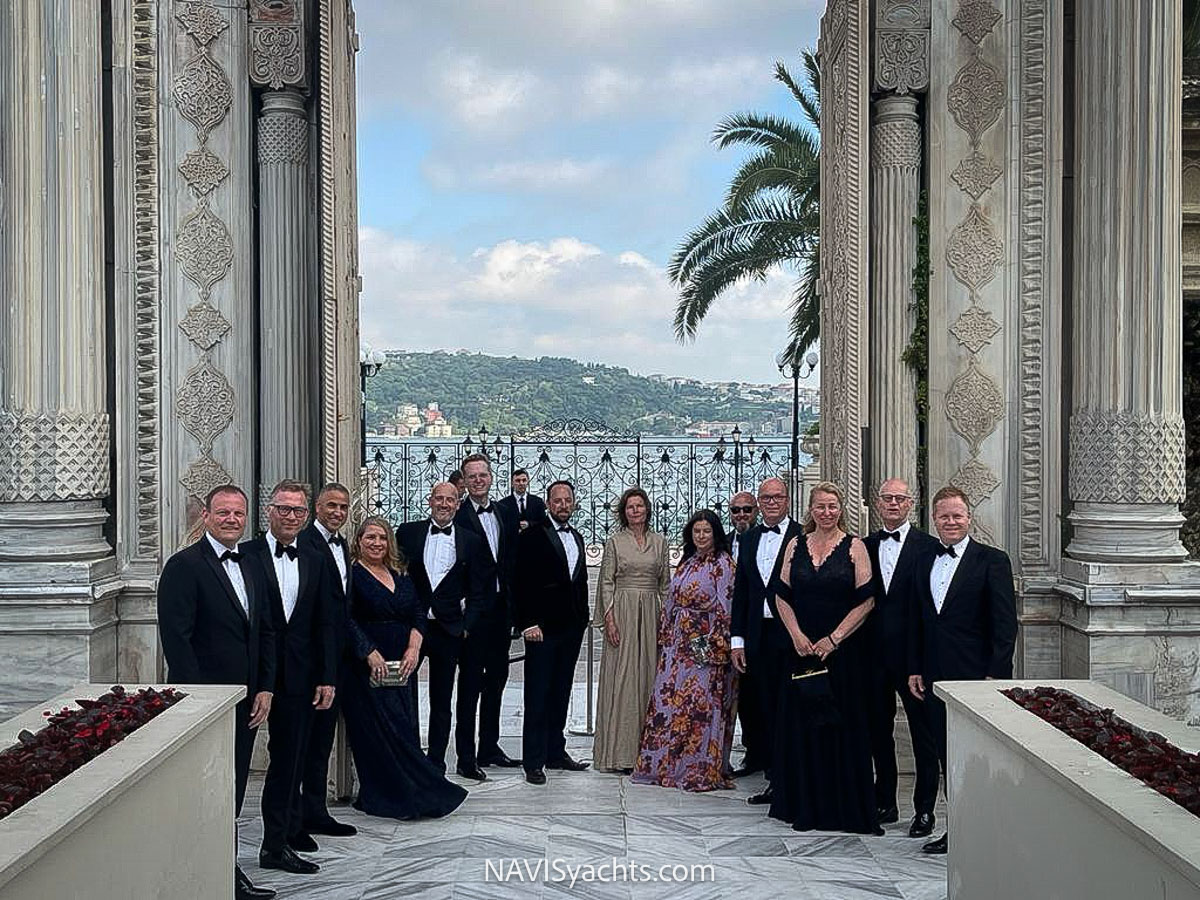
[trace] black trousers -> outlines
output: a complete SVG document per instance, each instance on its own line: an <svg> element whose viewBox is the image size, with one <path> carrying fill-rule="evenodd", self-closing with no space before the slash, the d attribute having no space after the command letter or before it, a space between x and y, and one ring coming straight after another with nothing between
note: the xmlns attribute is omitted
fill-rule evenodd
<svg viewBox="0 0 1200 900"><path fill-rule="evenodd" d="M875 776L876 805L882 809L896 806L898 777L894 737L897 693L901 700L911 735L916 771L913 799L914 813L933 813L937 795L939 755L925 706L929 701L918 700L908 691L907 676L882 663L873 673L870 703L870 729Z"/></svg>
<svg viewBox="0 0 1200 900"><path fill-rule="evenodd" d="M566 755L565 729L575 670L583 637L583 628L575 628L567 632L545 635L541 642L526 642L524 696L524 711L522 761L526 772L541 769L549 762L558 761Z"/></svg>
<svg viewBox="0 0 1200 900"><path fill-rule="evenodd" d="M304 696L274 696L270 713L268 749L270 759L264 783L261 803L263 823L263 851L279 854L286 846L288 836L296 834L301 828L301 814L299 788L313 715L312 694Z"/></svg>
<svg viewBox="0 0 1200 900"><path fill-rule="evenodd" d="M434 620L427 620L420 658L429 660L428 677L429 707L428 758L436 765L445 770L445 758L451 733L452 701L456 671L459 665L463 639L452 635ZM417 680L415 674L410 678L414 702L414 713L418 708Z"/></svg>
<svg viewBox="0 0 1200 900"><path fill-rule="evenodd" d="M341 704L339 698L345 679L343 675L347 664L343 663L336 690L334 701L329 710L314 710L307 748L302 765L300 790L301 820L301 831L328 822L331 818L327 805L329 761L334 742Z"/></svg>
<svg viewBox="0 0 1200 900"><path fill-rule="evenodd" d="M460 765L475 765L478 759L486 760L499 753L499 725L504 687L508 679L510 631L507 625L488 624L478 628L464 639L460 658L456 707L455 742ZM475 737L477 712L479 737L477 754Z"/></svg>
<svg viewBox="0 0 1200 900"><path fill-rule="evenodd" d="M763 727L759 691L754 674L748 667L747 671L738 675L737 716L741 726L742 742L745 748L745 755L741 764L753 768L768 768L771 753L769 747L764 747L762 740L762 731Z"/></svg>
<svg viewBox="0 0 1200 900"><path fill-rule="evenodd" d="M937 756L944 779L947 771L947 716L944 702L934 695L932 682L925 681L925 699L921 701L929 729L932 734L936 749ZM948 779L945 783L945 787L948 797Z"/></svg>
<svg viewBox="0 0 1200 900"><path fill-rule="evenodd" d="M766 754L764 758L767 779L771 775L780 696L785 679L790 675L789 660L794 651L791 640L784 626L776 618L763 618L759 643L753 654L747 654L747 671L752 673L752 682L756 689L760 719L759 736L759 746Z"/></svg>
<svg viewBox="0 0 1200 900"><path fill-rule="evenodd" d="M251 729L248 724L252 700L248 697L237 704L235 708L235 815L240 815L246 792L254 741L258 729Z"/></svg>

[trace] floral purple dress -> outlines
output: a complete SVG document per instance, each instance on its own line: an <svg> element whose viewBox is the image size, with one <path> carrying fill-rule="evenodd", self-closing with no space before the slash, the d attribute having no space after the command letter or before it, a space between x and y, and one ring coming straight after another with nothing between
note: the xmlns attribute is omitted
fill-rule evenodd
<svg viewBox="0 0 1200 900"><path fill-rule="evenodd" d="M714 558L693 557L682 562L672 578L662 610L659 631L660 654L654 686L644 724L633 782L697 791L730 789L734 786L727 773L734 721L733 714L735 677L730 660L730 615L734 567L730 555L723 553Z"/></svg>

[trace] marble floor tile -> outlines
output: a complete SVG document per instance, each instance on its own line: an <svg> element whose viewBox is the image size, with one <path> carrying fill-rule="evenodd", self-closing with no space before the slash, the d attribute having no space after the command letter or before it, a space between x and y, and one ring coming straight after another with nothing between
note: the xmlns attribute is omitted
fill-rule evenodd
<svg viewBox="0 0 1200 900"><path fill-rule="evenodd" d="M902 896L892 881L881 880L867 881L845 880L841 881L828 881L818 884L808 883L811 892L819 900L884 900L903 900Z"/></svg>
<svg viewBox="0 0 1200 900"><path fill-rule="evenodd" d="M568 814L547 816L544 821L550 836L577 834L582 835L619 835L624 837L626 832L625 817L619 814L589 814Z"/></svg>
<svg viewBox="0 0 1200 900"><path fill-rule="evenodd" d="M403 884L387 884L371 885L362 895L360 900L453 900L456 885L449 883L423 882L410 882Z"/></svg>
<svg viewBox="0 0 1200 900"><path fill-rule="evenodd" d="M620 858L625 856L627 851L625 835L578 835L565 834L549 836L546 853L550 859L558 858L583 862L605 862L614 857Z"/></svg>
<svg viewBox="0 0 1200 900"><path fill-rule="evenodd" d="M789 855L789 850L783 839L777 836L762 835L748 836L705 838L709 856L714 858L727 857L776 857Z"/></svg>
<svg viewBox="0 0 1200 900"><path fill-rule="evenodd" d="M825 835L815 834L808 836L803 836L789 829L789 833L783 840L791 856L804 857L810 856L853 857L870 857L873 856L861 837L851 835Z"/></svg>
<svg viewBox="0 0 1200 900"><path fill-rule="evenodd" d="M399 884L411 882L453 883L459 880L461 872L469 866L463 857L404 857L384 856L372 877L372 884Z"/></svg>
<svg viewBox="0 0 1200 900"><path fill-rule="evenodd" d="M887 875L878 862L871 856L838 857L824 855L812 856L789 857L806 881L838 881L849 880L876 881L885 879Z"/></svg>
<svg viewBox="0 0 1200 900"><path fill-rule="evenodd" d="M905 900L947 900L947 884L944 876L941 880L929 881L917 881L899 880L895 882L897 888Z"/></svg>

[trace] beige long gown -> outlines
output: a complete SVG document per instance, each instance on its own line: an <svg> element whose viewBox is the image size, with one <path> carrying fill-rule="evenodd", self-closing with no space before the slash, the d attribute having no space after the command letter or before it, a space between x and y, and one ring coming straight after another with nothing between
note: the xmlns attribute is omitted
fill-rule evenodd
<svg viewBox="0 0 1200 900"><path fill-rule="evenodd" d="M637 761L641 731L656 673L658 653L657 636L662 600L670 579L667 544L662 535L648 531L642 548L630 531L623 529L615 533L605 544L595 603L595 622L600 627L603 646L598 683L597 716L592 765L598 770L632 769ZM620 636L620 645L614 648L603 636L604 617L609 609L613 610Z"/></svg>

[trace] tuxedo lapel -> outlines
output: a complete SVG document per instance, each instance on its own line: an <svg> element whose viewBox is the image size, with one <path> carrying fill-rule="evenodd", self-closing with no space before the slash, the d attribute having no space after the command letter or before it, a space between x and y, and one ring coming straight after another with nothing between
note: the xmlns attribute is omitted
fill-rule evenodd
<svg viewBox="0 0 1200 900"><path fill-rule="evenodd" d="M918 548L914 530L910 528L897 560L892 576L891 585L903 584L916 562L916 558L920 552ZM890 586L884 589L885 597L891 594ZM879 570L878 555L875 561L876 569ZM882 546L882 540L878 543Z"/></svg>
<svg viewBox="0 0 1200 900"><path fill-rule="evenodd" d="M217 557L206 537L201 537L205 545L202 550L206 562L212 570L214 575L222 586L226 595L242 619L248 622L247 611L243 608L231 581L222 563ZM250 580L243 574L243 581L247 586L247 592L248 602L252 602L252 596L249 585Z"/></svg>
<svg viewBox="0 0 1200 900"><path fill-rule="evenodd" d="M568 559L565 550L559 537L556 528L552 523L544 527L553 550L561 561L562 569L567 572L568 579L573 580L575 574L570 571Z"/></svg>
<svg viewBox="0 0 1200 900"><path fill-rule="evenodd" d="M323 564L324 560L315 554L309 556L302 549L298 551L297 560L298 579L297 596L297 603L303 602L306 593L306 589L312 575L310 571L313 565Z"/></svg>
<svg viewBox="0 0 1200 900"><path fill-rule="evenodd" d="M575 540L578 550L575 572L571 573L573 580L578 578L585 566L585 549L582 535L577 531L573 530L572 535Z"/></svg>
<svg viewBox="0 0 1200 900"><path fill-rule="evenodd" d="M281 588L278 581L269 543L264 537L258 551L265 579L270 590L270 599L279 599L279 612L283 613Z"/></svg>
<svg viewBox="0 0 1200 900"><path fill-rule="evenodd" d="M970 576L970 571L978 562L980 550L978 542L972 539L968 544L962 558L955 571L947 590L940 614L944 614L946 610L952 603L963 585Z"/></svg>

